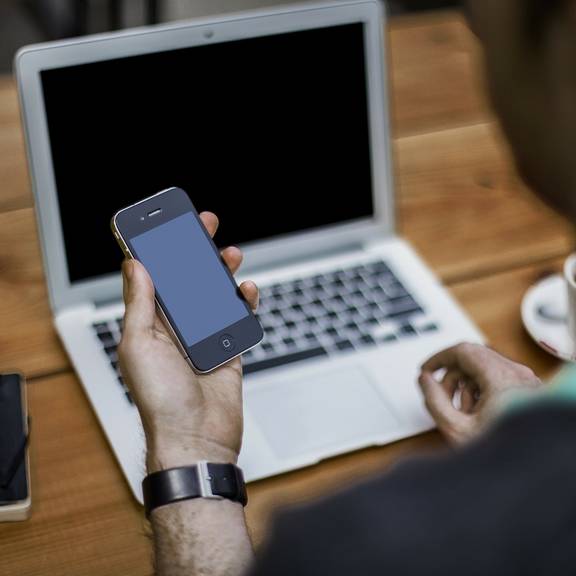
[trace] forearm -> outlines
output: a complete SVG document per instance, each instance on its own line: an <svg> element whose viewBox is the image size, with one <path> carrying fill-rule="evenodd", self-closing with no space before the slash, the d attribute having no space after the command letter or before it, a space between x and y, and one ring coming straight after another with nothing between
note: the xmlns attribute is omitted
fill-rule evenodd
<svg viewBox="0 0 576 576"><path fill-rule="evenodd" d="M239 576L245 573L252 562L253 552L247 529L242 505L226 500L194 499L158 508L152 514L152 521L154 532L154 541L156 572L157 576L221 576Z"/></svg>
<svg viewBox="0 0 576 576"><path fill-rule="evenodd" d="M151 515L156 571L157 576L240 576L246 572L253 559L253 551L246 524L243 505L224 499L213 499L197 498L160 507L154 510ZM180 448L175 452L172 448L160 449L156 445L148 454L148 471L153 472L158 470L193 464L201 459L213 462L236 462L236 455L213 446L204 446L200 451L197 447L185 449Z"/></svg>

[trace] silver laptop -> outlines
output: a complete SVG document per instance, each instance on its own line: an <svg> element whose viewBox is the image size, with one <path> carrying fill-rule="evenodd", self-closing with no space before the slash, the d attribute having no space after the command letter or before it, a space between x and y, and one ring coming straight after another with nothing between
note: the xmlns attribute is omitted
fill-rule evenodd
<svg viewBox="0 0 576 576"><path fill-rule="evenodd" d="M481 341L482 336L404 239L396 236L382 14L378 0L291 6L29 47L17 54L16 65L44 261L55 325L136 499L142 501L141 484L144 468L144 443L139 416L119 371L116 347L122 332L120 253L107 227L110 217L119 208L172 185L186 189L198 210L214 210L222 221L216 243L241 245L247 255L241 276L253 278L261 288L260 318L266 334L263 344L244 355L245 432L240 464L251 481L316 463L328 457L372 445L384 444L428 430L433 426L416 383L419 364L431 353L462 340Z"/></svg>

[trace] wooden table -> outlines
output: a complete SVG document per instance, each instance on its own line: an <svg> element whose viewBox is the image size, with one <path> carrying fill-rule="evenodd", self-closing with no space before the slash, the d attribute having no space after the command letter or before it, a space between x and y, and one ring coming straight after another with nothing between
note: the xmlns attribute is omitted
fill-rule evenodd
<svg viewBox="0 0 576 576"><path fill-rule="evenodd" d="M529 195L516 177L508 151L482 96L477 46L458 13L445 13L395 19L391 25L391 43L397 183L402 231L446 283L498 350L532 366L542 377L549 377L559 365L530 342L521 325L519 307L523 293L540 276L559 269L573 242L567 225ZM150 545L142 512L135 503L52 327L25 164L14 84L10 78L0 78L0 316L3 328L0 334L0 370L19 369L29 377L29 404L34 423L32 446L34 511L31 521L0 527L0 574L93 575L151 574ZM256 543L262 539L270 513L280 505L301 501L386 468L401 457L444 446L438 434L431 433L381 448L370 449L330 460L314 467L250 485L249 525Z"/></svg>

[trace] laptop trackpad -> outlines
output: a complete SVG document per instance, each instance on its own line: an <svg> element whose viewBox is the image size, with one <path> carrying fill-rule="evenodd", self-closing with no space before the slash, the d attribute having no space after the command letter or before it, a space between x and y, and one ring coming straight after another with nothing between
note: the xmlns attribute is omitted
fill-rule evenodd
<svg viewBox="0 0 576 576"><path fill-rule="evenodd" d="M398 428L398 421L364 371L360 368L351 367L342 370L315 375L305 379L278 379L271 385L258 386L246 389L248 409L277 456L284 459L298 457L312 452L342 449L363 442L376 441L388 432Z"/></svg>

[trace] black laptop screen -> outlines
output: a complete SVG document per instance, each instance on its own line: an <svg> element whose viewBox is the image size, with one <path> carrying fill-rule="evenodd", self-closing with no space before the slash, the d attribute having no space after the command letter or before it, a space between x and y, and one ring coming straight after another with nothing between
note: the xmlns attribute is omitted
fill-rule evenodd
<svg viewBox="0 0 576 576"><path fill-rule="evenodd" d="M373 216L372 184L363 24L351 24L123 58L43 71L41 75L70 280L74 282L117 272L122 257L109 229L110 218L117 210L168 187L177 185L188 192L198 211L211 210L219 215L222 224L216 238L218 245L241 244Z"/></svg>

